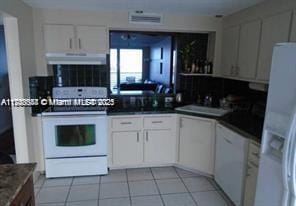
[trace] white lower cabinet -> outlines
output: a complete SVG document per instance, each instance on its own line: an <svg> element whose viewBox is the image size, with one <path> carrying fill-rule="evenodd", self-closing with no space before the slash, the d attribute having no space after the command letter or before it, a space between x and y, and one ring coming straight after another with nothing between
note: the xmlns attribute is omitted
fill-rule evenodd
<svg viewBox="0 0 296 206"><path fill-rule="evenodd" d="M108 166L115 167L131 167L161 165L172 164L176 162L176 153L177 149L176 144L176 114L172 115L136 115L113 117L109 120L110 136L109 141L110 139L109 150L112 152L108 154L111 161Z"/></svg>
<svg viewBox="0 0 296 206"><path fill-rule="evenodd" d="M188 116L180 116L180 128L179 151L179 164L185 167L193 169L209 174L213 174L214 162L215 140L215 122L211 120L199 118L196 118Z"/></svg>
<svg viewBox="0 0 296 206"><path fill-rule="evenodd" d="M172 138L173 134L172 130L147 130L143 133L145 134L144 143L144 162L149 163L158 163L162 164L169 163L174 163L175 159L175 152L176 148L175 143Z"/></svg>
<svg viewBox="0 0 296 206"><path fill-rule="evenodd" d="M258 172L259 160L260 150L260 146L259 144L252 141L250 141L249 148L248 156L247 171L245 182L245 189L244 202L244 206L253 206L254 204L256 192L256 187Z"/></svg>
<svg viewBox="0 0 296 206"><path fill-rule="evenodd" d="M112 132L112 144L113 156L112 154L113 160L113 164L121 166L125 166L138 164L142 162L143 160L143 138L139 136L141 135L139 131L123 131L119 132Z"/></svg>

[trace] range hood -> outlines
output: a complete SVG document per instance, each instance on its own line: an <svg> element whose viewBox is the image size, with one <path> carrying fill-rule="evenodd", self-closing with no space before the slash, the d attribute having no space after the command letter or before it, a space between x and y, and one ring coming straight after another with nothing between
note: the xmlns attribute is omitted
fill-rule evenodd
<svg viewBox="0 0 296 206"><path fill-rule="evenodd" d="M105 65L107 62L107 55L105 54L97 54L79 53L46 53L46 55L47 63L51 65L58 65L56 64L65 65Z"/></svg>

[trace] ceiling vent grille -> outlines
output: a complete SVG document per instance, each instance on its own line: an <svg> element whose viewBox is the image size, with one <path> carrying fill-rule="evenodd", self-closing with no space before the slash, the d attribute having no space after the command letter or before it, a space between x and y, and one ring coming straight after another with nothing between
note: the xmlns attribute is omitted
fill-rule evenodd
<svg viewBox="0 0 296 206"><path fill-rule="evenodd" d="M149 13L129 13L129 23L144 24L149 24L160 25L162 24L162 20L163 18L161 14Z"/></svg>

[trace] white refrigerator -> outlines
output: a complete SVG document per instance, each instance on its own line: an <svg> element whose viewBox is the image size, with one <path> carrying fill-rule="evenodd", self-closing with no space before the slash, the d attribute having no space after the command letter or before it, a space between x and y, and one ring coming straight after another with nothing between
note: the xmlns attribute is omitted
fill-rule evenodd
<svg viewBox="0 0 296 206"><path fill-rule="evenodd" d="M275 46L273 52L269 89L262 141L261 153L255 201L255 206L296 206L295 200L296 188L296 43L280 43Z"/></svg>

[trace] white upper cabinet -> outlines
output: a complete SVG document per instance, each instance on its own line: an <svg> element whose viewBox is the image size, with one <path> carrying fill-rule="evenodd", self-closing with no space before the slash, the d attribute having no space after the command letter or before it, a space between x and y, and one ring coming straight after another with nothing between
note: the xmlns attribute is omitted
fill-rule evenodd
<svg viewBox="0 0 296 206"><path fill-rule="evenodd" d="M105 53L107 50L108 40L106 27L92 26L77 26L76 29L77 33L78 49L83 52L92 53Z"/></svg>
<svg viewBox="0 0 296 206"><path fill-rule="evenodd" d="M179 154L179 163L185 167L190 168L209 174L213 174L214 162L215 139L214 124L211 120L201 119L192 117L181 117L180 120L181 121L180 126Z"/></svg>
<svg viewBox="0 0 296 206"><path fill-rule="evenodd" d="M51 53L61 52L65 53L73 51L74 48L75 50L75 42L74 26L72 25L44 25L44 39L46 52Z"/></svg>
<svg viewBox="0 0 296 206"><path fill-rule="evenodd" d="M253 79L256 77L256 73L258 56L259 43L260 39L261 26L261 22L259 19L258 21L254 21L243 25L241 27L239 44L238 61L238 74L239 78L246 79Z"/></svg>
<svg viewBox="0 0 296 206"><path fill-rule="evenodd" d="M223 41L222 60L222 75L228 76L232 76L236 75L236 72L235 72L237 64L237 58L239 42L239 36L240 28L241 27L237 26L236 27L232 27L225 30L223 34Z"/></svg>
<svg viewBox="0 0 296 206"><path fill-rule="evenodd" d="M291 32L290 41L292 42L296 42L296 10L294 11L293 20Z"/></svg>
<svg viewBox="0 0 296 206"><path fill-rule="evenodd" d="M48 24L44 26L44 33L45 49L47 53L104 53L108 53L108 38L107 31L106 27L100 26L84 26L62 25L54 25Z"/></svg>
<svg viewBox="0 0 296 206"><path fill-rule="evenodd" d="M272 16L263 20L262 27L262 32L261 39L259 56L257 74L257 79L259 80L268 81L269 79L271 63L272 58L273 48L276 43L284 42L288 42L289 40L289 36L291 19L292 15L290 10L289 12L287 12Z"/></svg>

